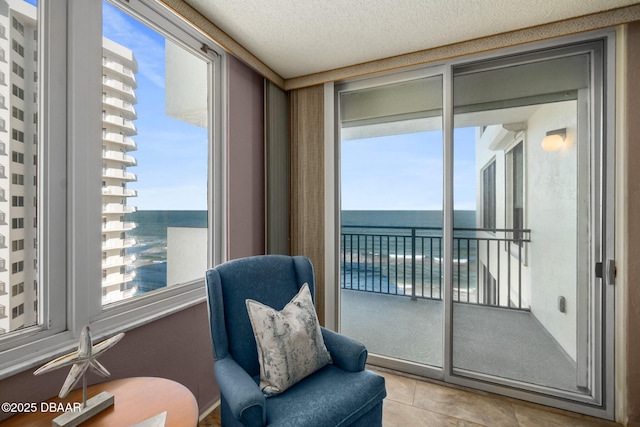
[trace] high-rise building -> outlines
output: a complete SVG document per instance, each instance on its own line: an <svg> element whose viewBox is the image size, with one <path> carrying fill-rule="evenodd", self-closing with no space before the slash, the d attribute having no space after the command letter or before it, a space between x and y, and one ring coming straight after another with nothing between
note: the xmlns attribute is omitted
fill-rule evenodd
<svg viewBox="0 0 640 427"><path fill-rule="evenodd" d="M127 169L136 165L136 159L128 153L136 149L136 144L132 137L137 134L136 127L133 122L137 117L135 108L136 98L135 94L137 63L132 51L108 39L103 38L103 89L102 184L102 304L120 300L132 296L136 290L130 285L135 276L133 268L134 255L127 253L127 249L136 244L135 240L127 237L126 233L137 225L124 219L126 214L135 212L136 208L128 203L128 199L136 196L136 191L128 188L126 184L136 181L137 177Z"/></svg>
<svg viewBox="0 0 640 427"><path fill-rule="evenodd" d="M37 168L38 154L37 118L38 99L37 88L38 76L37 9L22 0L0 0L0 334L38 324L37 196L38 182ZM128 153L137 149L133 137L136 133L135 96L137 63L132 51L107 39L103 39L102 116L102 286L103 304L132 296L135 290L129 286L135 274L132 268L133 255L127 255L126 249L136 243L126 237L126 232L134 228L135 224L125 221L125 215L136 210L127 201L137 193L126 186L137 178L128 168L136 165L136 159Z"/></svg>
<svg viewBox="0 0 640 427"><path fill-rule="evenodd" d="M38 309L37 254L37 154L38 150L37 127L37 25L35 8L23 1L0 0L0 334L33 325L37 322Z"/></svg>

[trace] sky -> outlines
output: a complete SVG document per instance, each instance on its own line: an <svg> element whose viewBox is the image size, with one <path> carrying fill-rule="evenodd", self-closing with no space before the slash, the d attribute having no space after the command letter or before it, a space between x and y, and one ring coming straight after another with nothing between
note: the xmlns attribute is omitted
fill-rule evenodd
<svg viewBox="0 0 640 427"><path fill-rule="evenodd" d="M106 37L133 50L139 64L137 98L138 151L132 153L138 160L138 166L130 170L138 175L138 182L130 184L130 188L138 190L138 197L129 201L141 210L190 209L206 209L207 158L206 135L201 129L181 123L164 115L164 38L105 2L103 9L103 32ZM343 142L341 150L342 180L342 208L358 210L441 210L443 181L442 164L442 132L423 132L412 134ZM456 209L475 209L475 169L474 128L455 130L455 190L454 205Z"/></svg>
<svg viewBox="0 0 640 427"><path fill-rule="evenodd" d="M341 202L343 210L442 210L443 198L443 147L441 130L345 141L341 141ZM454 130L454 210L476 210L475 128L462 128Z"/></svg>
<svg viewBox="0 0 640 427"><path fill-rule="evenodd" d="M135 107L138 117L135 123L138 134L133 137L137 144L138 150L128 153L137 159L137 166L127 168L138 176L138 180L128 184L128 188L137 190L139 196L129 199L128 204L136 207L140 210L207 210L207 187L208 139L206 130L177 120L165 115L165 38L158 33L125 14L111 4L103 1L103 36L132 50L138 62L139 69L136 75L138 86L135 90L138 103Z"/></svg>
<svg viewBox="0 0 640 427"><path fill-rule="evenodd" d="M133 51L139 66L136 89L138 118L135 122L139 134L134 137L139 150L129 153L137 159L139 165L127 169L138 176L138 181L128 184L129 188L137 190L138 196L129 200L128 204L135 206L140 210L207 210L207 131L165 116L165 38L108 3L103 1L103 35ZM443 197L442 131L437 131L346 141L341 142L341 202L343 210L441 210ZM454 209L474 210L476 206L476 187L474 127L454 130ZM25 0L34 5L37 0Z"/></svg>

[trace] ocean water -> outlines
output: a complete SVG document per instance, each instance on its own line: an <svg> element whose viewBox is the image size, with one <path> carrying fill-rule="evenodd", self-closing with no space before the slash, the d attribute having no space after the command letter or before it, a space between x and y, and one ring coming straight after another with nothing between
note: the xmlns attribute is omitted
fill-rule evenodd
<svg viewBox="0 0 640 427"><path fill-rule="evenodd" d="M341 211L342 226L340 263L341 263L340 279L342 288L373 292L420 296L437 299L441 297L443 274L442 262L443 258L442 233L443 215L441 211ZM454 286L462 300L474 299L477 288L477 242L473 229L477 228L475 211L454 211L454 270L453 274Z"/></svg>
<svg viewBox="0 0 640 427"><path fill-rule="evenodd" d="M167 238L167 227L188 227L207 228L207 211L171 211L139 211L126 215L125 220L137 223L137 227L127 233L127 238L134 238L138 241L135 246L127 250L127 254L136 254L136 260L134 264L136 273L136 277L128 286L137 288L136 294L140 294L166 286Z"/></svg>
<svg viewBox="0 0 640 427"><path fill-rule="evenodd" d="M352 226L387 226L410 227L442 228L443 223L443 215L442 211L427 210L419 211L393 210L345 210L341 212L341 218L343 227ZM454 213L454 228L476 228L476 211L470 210L456 210Z"/></svg>
<svg viewBox="0 0 640 427"><path fill-rule="evenodd" d="M442 211L386 211L341 211L343 237L341 241L341 286L347 288L403 294L409 289L409 283L425 296L438 297L441 284ZM136 238L137 244L126 252L136 255L135 267L136 277L128 286L137 288L137 294L165 287L167 262L167 227L207 227L207 211L139 211L127 215L125 220L137 223L137 227L127 233L127 238ZM453 275L470 284L475 281L475 272L468 267L475 262L475 247L454 248L454 256L464 268ZM476 211L454 211L454 228L476 228ZM415 241L411 241L411 230L417 228ZM455 237L465 236L466 231L455 231ZM411 250L415 243L415 254Z"/></svg>

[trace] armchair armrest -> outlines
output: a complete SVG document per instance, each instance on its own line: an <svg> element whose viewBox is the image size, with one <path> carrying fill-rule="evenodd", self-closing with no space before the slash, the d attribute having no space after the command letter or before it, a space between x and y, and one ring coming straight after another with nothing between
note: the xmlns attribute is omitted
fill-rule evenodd
<svg viewBox="0 0 640 427"><path fill-rule="evenodd" d="M346 371L353 372L364 371L368 353L364 345L352 339L325 328L321 326L321 330L325 344L333 360L334 365Z"/></svg>
<svg viewBox="0 0 640 427"><path fill-rule="evenodd" d="M215 361L214 368L217 383L229 406L234 417L248 426L266 426L266 405L265 398L259 387L251 377L230 357L226 357Z"/></svg>

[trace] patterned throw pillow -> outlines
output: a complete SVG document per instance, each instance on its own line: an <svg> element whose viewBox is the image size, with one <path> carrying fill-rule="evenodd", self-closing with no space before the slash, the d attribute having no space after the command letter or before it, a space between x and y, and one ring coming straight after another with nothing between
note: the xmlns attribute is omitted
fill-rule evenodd
<svg viewBox="0 0 640 427"><path fill-rule="evenodd" d="M247 299L246 304L256 341L260 367L260 387L267 396L278 394L319 369L332 362L330 355L325 346L310 292L306 282L297 294L283 309L279 311L253 300Z"/></svg>

